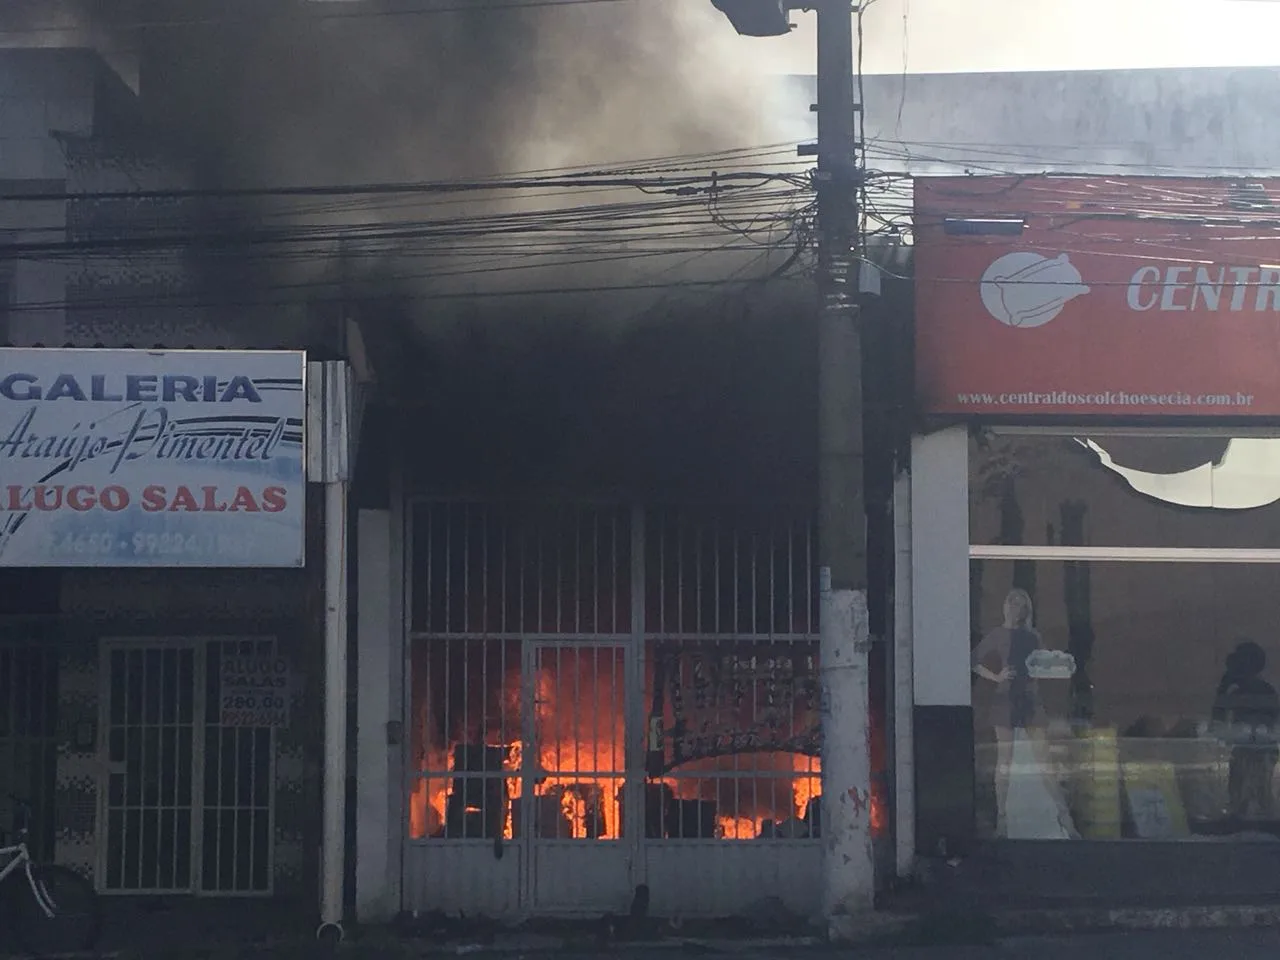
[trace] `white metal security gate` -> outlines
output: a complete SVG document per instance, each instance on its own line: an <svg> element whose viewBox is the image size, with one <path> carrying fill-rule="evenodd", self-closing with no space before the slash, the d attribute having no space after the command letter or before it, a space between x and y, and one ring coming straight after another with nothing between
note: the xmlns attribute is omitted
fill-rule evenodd
<svg viewBox="0 0 1280 960"><path fill-rule="evenodd" d="M816 908L820 859L816 598L812 522L789 521L767 511L641 510L616 506L422 501L410 504L407 533L407 815L402 892L404 909L499 916L625 913L639 885L649 886L653 913L668 916L729 915L771 895L800 912Z"/></svg>
<svg viewBox="0 0 1280 960"><path fill-rule="evenodd" d="M220 666L224 656L273 657L275 645L271 638L243 639L107 640L102 645L101 747L105 770L100 791L98 884L107 893L198 893L208 895L263 895L272 892L274 841L274 736L271 727L223 726Z"/></svg>

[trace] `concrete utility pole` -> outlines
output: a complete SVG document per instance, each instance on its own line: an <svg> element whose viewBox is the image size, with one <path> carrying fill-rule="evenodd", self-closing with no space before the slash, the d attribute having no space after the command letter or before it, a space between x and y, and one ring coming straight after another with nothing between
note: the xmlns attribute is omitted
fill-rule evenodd
<svg viewBox="0 0 1280 960"><path fill-rule="evenodd" d="M817 12L818 215L819 236L819 472L820 660L823 683L822 825L824 856L824 913L832 939L850 937L855 917L873 908L874 868L871 840L868 576L864 484L862 362L859 307L858 210L858 179L854 81L852 7L850 0L810 0Z"/></svg>
<svg viewBox="0 0 1280 960"><path fill-rule="evenodd" d="M821 825L824 855L824 913L830 938L841 941L853 935L858 916L872 909L874 892L871 820L868 581L864 489L862 359L859 319L858 178L853 49L853 5L850 0L713 0L741 32L762 36L787 7L803 6L817 10L817 68L819 279L819 475L820 655L823 701L823 733Z"/></svg>

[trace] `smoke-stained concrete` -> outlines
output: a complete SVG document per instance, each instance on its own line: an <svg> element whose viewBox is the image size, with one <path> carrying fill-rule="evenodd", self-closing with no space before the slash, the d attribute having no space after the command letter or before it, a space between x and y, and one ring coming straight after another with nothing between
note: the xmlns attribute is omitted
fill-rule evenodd
<svg viewBox="0 0 1280 960"><path fill-rule="evenodd" d="M623 330L603 321L601 312L575 300L530 304L506 324L475 319L451 335L434 337L403 380L405 389L393 402L403 409L370 417L370 469L376 477L389 448L401 450L408 475L438 491L492 494L595 495L668 498L673 502L781 502L806 505L815 486L816 352L813 305L803 281L711 297L674 298L665 310Z"/></svg>

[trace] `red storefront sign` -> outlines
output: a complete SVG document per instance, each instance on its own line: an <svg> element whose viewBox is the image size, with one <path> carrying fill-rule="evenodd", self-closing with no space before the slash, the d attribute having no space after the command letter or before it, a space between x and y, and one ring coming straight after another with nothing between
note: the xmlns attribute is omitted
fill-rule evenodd
<svg viewBox="0 0 1280 960"><path fill-rule="evenodd" d="M916 359L918 401L923 413L956 415L1228 418L1280 416L1280 180L1044 177L923 178L915 181Z"/></svg>

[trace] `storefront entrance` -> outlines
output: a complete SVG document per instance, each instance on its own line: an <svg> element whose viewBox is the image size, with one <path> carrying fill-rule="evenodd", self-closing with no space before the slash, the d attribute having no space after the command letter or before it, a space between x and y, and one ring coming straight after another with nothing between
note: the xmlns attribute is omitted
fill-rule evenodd
<svg viewBox="0 0 1280 960"><path fill-rule="evenodd" d="M231 657L265 661L275 658L274 639L111 639L101 644L100 747L103 771L99 802L99 860L94 874L103 893L271 894L273 881L274 731L269 717L251 717L235 707L235 695L223 690L224 659Z"/></svg>
<svg viewBox="0 0 1280 960"><path fill-rule="evenodd" d="M648 886L655 916L726 916L767 898L781 900L801 917L817 911L820 876L819 725L811 523L764 511L638 511L628 507L422 501L413 505L410 524L407 833L404 855L403 909L510 918L531 915L591 916L626 913L639 886Z"/></svg>

